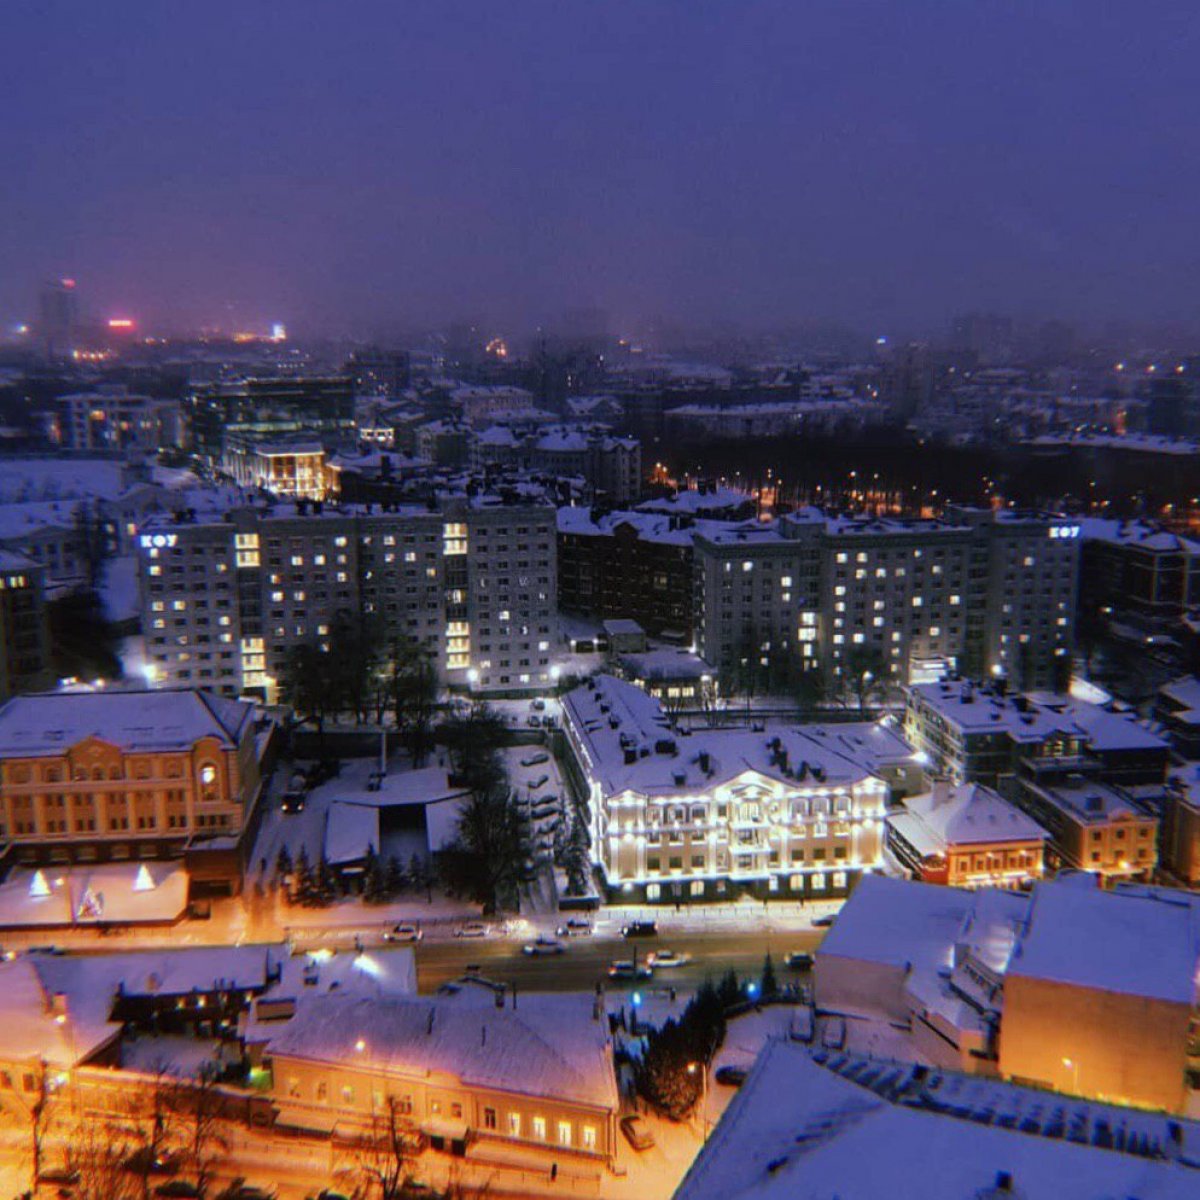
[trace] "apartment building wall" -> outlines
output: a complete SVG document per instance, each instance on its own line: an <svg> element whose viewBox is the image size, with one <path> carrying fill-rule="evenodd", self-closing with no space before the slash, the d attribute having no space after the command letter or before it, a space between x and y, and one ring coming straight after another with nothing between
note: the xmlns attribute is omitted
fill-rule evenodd
<svg viewBox="0 0 1200 1200"><path fill-rule="evenodd" d="M323 510L300 516L290 507L278 516L247 508L210 523L149 525L139 539L142 598L148 655L159 682L209 687L234 695L248 691L274 699L290 652L297 646L327 638L338 619L377 621L387 637L406 635L427 646L447 682L483 690L543 686L549 681L556 570L554 509L532 505L481 507L450 503L441 512L417 509L389 512Z"/></svg>
<svg viewBox="0 0 1200 1200"><path fill-rule="evenodd" d="M43 589L44 571L40 565L22 556L0 552L0 702L19 692L35 690L50 684L51 669L48 628Z"/></svg>

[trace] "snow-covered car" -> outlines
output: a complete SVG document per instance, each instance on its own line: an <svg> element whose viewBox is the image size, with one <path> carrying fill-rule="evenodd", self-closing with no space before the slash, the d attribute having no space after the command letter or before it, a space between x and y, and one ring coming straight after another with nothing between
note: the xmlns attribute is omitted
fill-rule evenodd
<svg viewBox="0 0 1200 1200"><path fill-rule="evenodd" d="M814 957L810 952L804 951L794 951L787 954L784 961L786 967L795 970L808 970L812 968L814 963Z"/></svg>
<svg viewBox="0 0 1200 1200"><path fill-rule="evenodd" d="M385 942L408 943L413 943L421 941L424 933L416 923L398 923L382 935Z"/></svg>
<svg viewBox="0 0 1200 1200"><path fill-rule="evenodd" d="M534 754L520 760L521 767L533 767L542 765L548 762L550 757L548 753L543 751Z"/></svg>
<svg viewBox="0 0 1200 1200"><path fill-rule="evenodd" d="M555 930L558 937L572 937L589 936L593 934L593 928L590 922L581 918L570 918Z"/></svg>
<svg viewBox="0 0 1200 1200"><path fill-rule="evenodd" d="M632 1148L640 1152L654 1147L655 1139L646 1122L642 1117L635 1115L629 1115L621 1119L619 1124L622 1132Z"/></svg>
<svg viewBox="0 0 1200 1200"><path fill-rule="evenodd" d="M523 953L528 956L551 956L563 954L566 949L565 944L555 938L545 937L538 937L534 942L526 944L523 948Z"/></svg>
<svg viewBox="0 0 1200 1200"><path fill-rule="evenodd" d="M454 930L454 937L465 938L484 938L488 936L489 930L488 925L483 922L475 921L471 921L463 924Z"/></svg>
<svg viewBox="0 0 1200 1200"><path fill-rule="evenodd" d="M692 956L686 953L678 953L669 949L663 949L650 953L647 957L647 965L654 969L663 968L670 968L684 966L692 961Z"/></svg>
<svg viewBox="0 0 1200 1200"><path fill-rule="evenodd" d="M827 928L832 926L836 918L836 914L832 913L827 913L813 919L811 923L814 928Z"/></svg>

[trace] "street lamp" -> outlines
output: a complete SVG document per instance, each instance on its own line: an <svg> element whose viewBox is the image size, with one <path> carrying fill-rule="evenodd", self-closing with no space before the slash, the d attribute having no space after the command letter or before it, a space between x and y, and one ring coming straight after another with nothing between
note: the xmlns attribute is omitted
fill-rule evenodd
<svg viewBox="0 0 1200 1200"><path fill-rule="evenodd" d="M1074 1094L1079 1095L1079 1067L1078 1062L1067 1057L1061 1059L1063 1066L1071 1070L1073 1074L1073 1088Z"/></svg>
<svg viewBox="0 0 1200 1200"><path fill-rule="evenodd" d="M690 1075L694 1075L699 1071L701 1078L701 1087L702 1095L701 1099L702 1115L702 1144L706 1143L708 1134L707 1101L707 1084L708 1072L705 1063L693 1061L688 1063L687 1070Z"/></svg>

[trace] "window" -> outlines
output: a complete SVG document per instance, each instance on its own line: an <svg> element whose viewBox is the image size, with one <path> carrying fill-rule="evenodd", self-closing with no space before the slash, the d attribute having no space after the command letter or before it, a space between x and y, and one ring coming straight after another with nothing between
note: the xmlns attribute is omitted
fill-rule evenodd
<svg viewBox="0 0 1200 1200"><path fill-rule="evenodd" d="M522 1125L521 1114L511 1111L508 1115L508 1129L510 1136L519 1137L521 1134Z"/></svg>
<svg viewBox="0 0 1200 1200"><path fill-rule="evenodd" d="M319 1081L316 1087L316 1100L320 1103L328 1103L328 1084L324 1081Z"/></svg>
<svg viewBox="0 0 1200 1200"><path fill-rule="evenodd" d="M343 1104L350 1105L354 1105L355 1095L353 1087L348 1085L344 1085L341 1090L341 1095Z"/></svg>
<svg viewBox="0 0 1200 1200"><path fill-rule="evenodd" d="M497 1114L495 1108L485 1107L483 1111L483 1120L484 1128L490 1130L495 1130L497 1127Z"/></svg>
<svg viewBox="0 0 1200 1200"><path fill-rule="evenodd" d="M565 1147L572 1146L572 1126L570 1122L560 1120L557 1124L558 1145Z"/></svg>
<svg viewBox="0 0 1200 1200"><path fill-rule="evenodd" d="M544 1117L536 1116L532 1118L533 1136L540 1140L545 1140L546 1136L546 1121Z"/></svg>

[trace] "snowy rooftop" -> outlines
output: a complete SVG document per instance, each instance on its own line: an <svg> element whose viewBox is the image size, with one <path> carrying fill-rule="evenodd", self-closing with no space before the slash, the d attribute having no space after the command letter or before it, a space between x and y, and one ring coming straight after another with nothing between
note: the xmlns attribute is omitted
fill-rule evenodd
<svg viewBox="0 0 1200 1200"><path fill-rule="evenodd" d="M1081 536L1086 540L1101 541L1117 545L1134 546L1153 551L1200 553L1200 541L1175 534L1155 524L1139 520L1122 520L1092 517L1080 518Z"/></svg>
<svg viewBox="0 0 1200 1200"><path fill-rule="evenodd" d="M117 863L48 867L40 869L15 868L0 886L0 928L44 928L102 924L173 923L182 917L188 901L189 876L179 862Z"/></svg>
<svg viewBox="0 0 1200 1200"><path fill-rule="evenodd" d="M1047 693L1033 693L1027 696L1001 694L993 689L963 681L952 680L911 686L910 693L967 733L1006 733L1017 742L1038 742L1060 732L1084 737L1092 750L1099 752L1122 750L1166 750L1167 743L1130 713L1119 713L1070 696Z"/></svg>
<svg viewBox="0 0 1200 1200"><path fill-rule="evenodd" d="M831 740L820 726L815 732L803 727L773 729L770 734L735 728L696 730L686 737L675 730L659 702L635 685L604 674L567 694L563 701L564 714L585 746L591 772L610 795L629 789L649 796L710 789L751 771L794 787L843 787L860 783L872 774L869 768ZM771 743L776 740L788 757L785 769Z"/></svg>
<svg viewBox="0 0 1200 1200"><path fill-rule="evenodd" d="M888 821L922 855L943 852L947 847L977 843L1027 842L1045 839L1049 835L1035 821L991 789L977 784L952 785L938 782L930 792L903 800L903 810L889 815Z"/></svg>
<svg viewBox="0 0 1200 1200"><path fill-rule="evenodd" d="M738 509L754 503L754 499L748 493L722 486L706 491L688 489L677 492L674 496L657 498L646 501L638 506L640 512L674 515L696 515L708 512Z"/></svg>
<svg viewBox="0 0 1200 1200"><path fill-rule="evenodd" d="M1041 882L1034 891L1027 931L1020 940L1008 969L1009 975L1048 980L1076 986L1191 1005L1195 999L1197 965L1200 960L1200 908L1194 896L1161 890L1110 892L1075 881Z"/></svg>
<svg viewBox="0 0 1200 1200"><path fill-rule="evenodd" d="M703 659L687 650L675 648L660 648L637 653L625 653L620 656L621 669L634 678L651 682L671 680L696 680L705 677L714 677L716 673L713 667Z"/></svg>
<svg viewBox="0 0 1200 1200"><path fill-rule="evenodd" d="M619 527L625 526L635 531L643 541L686 546L692 545L695 527L681 528L667 516L650 513L619 510L600 515L588 506L559 507L557 518L558 533L587 536L609 536Z"/></svg>
<svg viewBox="0 0 1200 1200"><path fill-rule="evenodd" d="M1040 795L1081 823L1106 823L1115 819L1148 820L1150 813L1136 804L1124 790L1084 776L1072 775L1066 780L1053 785L1037 787Z"/></svg>
<svg viewBox="0 0 1200 1200"><path fill-rule="evenodd" d="M446 1072L468 1085L614 1108L618 1105L606 1021L593 1019L594 998L588 993L545 994L522 993L514 1010L511 1000L498 1009L490 992L479 997L465 989L459 993L425 997L369 999L332 995L305 998L287 1023L259 1023L247 1036L266 1043L267 1054L333 1063L346 1062L417 1077Z"/></svg>
<svg viewBox="0 0 1200 1200"><path fill-rule="evenodd" d="M40 693L14 697L0 708L0 758L57 755L87 738L96 738L129 752L186 749L202 738L215 738L222 747L236 747L257 711L255 706L201 691L179 690L101 691L90 693Z"/></svg>
<svg viewBox="0 0 1200 1200"><path fill-rule="evenodd" d="M924 1200L982 1200L1010 1195L1021 1200L1096 1200L1101 1197L1183 1200L1200 1191L1200 1127L1166 1116L1067 1098L979 1078L853 1055L815 1052L785 1040L771 1041L675 1194L675 1200L873 1200L883 1197L919 1196Z"/></svg>
<svg viewBox="0 0 1200 1200"><path fill-rule="evenodd" d="M74 456L58 458L24 458L4 456L0 461L0 504L5 505L16 502L91 497L115 499L125 490L129 477L129 467L118 459L92 459Z"/></svg>

